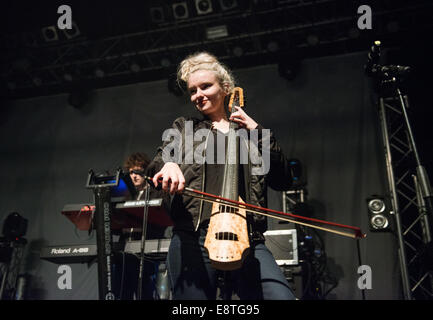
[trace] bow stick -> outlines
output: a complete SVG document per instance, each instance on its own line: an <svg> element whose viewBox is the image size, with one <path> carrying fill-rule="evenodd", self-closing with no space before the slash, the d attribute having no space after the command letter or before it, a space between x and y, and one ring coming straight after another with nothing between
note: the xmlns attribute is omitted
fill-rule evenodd
<svg viewBox="0 0 433 320"><path fill-rule="evenodd" d="M352 238L358 239L365 238L366 234L362 233L360 228L327 221L316 219L279 211L233 200L225 198L204 192L187 187L185 187L184 192L186 195L205 201L213 203L218 203L235 208L244 208L248 211L254 213L267 216L274 218L309 227L314 228L333 233ZM145 176L144 177L147 181L153 185L153 181L151 177ZM312 223L322 224L327 226L316 225ZM342 231L342 229L349 230L347 231ZM335 228L339 229L341 230L336 230Z"/></svg>

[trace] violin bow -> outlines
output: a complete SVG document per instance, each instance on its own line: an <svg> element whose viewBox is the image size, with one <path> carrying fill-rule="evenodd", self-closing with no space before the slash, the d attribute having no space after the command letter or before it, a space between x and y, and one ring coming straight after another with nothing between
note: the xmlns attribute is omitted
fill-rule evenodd
<svg viewBox="0 0 433 320"><path fill-rule="evenodd" d="M322 220L313 218L310 218L286 212L279 211L254 205L225 198L187 187L185 187L184 194L211 203L217 203L234 208L243 208L250 212L270 217L313 228L356 239L361 239L367 236L363 233L360 228ZM151 177L145 176L144 177L147 181L153 185L153 181Z"/></svg>

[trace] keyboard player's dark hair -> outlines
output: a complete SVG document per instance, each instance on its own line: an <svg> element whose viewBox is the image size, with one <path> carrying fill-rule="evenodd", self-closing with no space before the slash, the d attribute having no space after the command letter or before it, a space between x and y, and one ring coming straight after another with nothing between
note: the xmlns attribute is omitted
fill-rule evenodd
<svg viewBox="0 0 433 320"><path fill-rule="evenodd" d="M128 172L131 168L136 167L141 167L144 169L146 169L150 162L151 161L149 157L144 153L140 152L137 152L132 154L125 160L124 165L124 167Z"/></svg>

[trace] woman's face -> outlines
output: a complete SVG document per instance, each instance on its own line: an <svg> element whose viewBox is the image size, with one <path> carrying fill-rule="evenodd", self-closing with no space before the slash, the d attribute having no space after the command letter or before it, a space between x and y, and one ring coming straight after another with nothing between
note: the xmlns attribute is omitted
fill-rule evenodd
<svg viewBox="0 0 433 320"><path fill-rule="evenodd" d="M215 114L224 110L224 99L226 94L219 82L214 72L209 70L197 70L189 76L188 83L188 90L190 94L191 102L193 102L197 109L205 115L210 115Z"/></svg>

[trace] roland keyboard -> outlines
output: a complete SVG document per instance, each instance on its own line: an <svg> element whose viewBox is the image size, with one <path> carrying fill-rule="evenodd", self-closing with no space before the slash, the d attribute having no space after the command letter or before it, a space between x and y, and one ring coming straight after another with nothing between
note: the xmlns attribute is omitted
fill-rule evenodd
<svg viewBox="0 0 433 320"><path fill-rule="evenodd" d="M43 247L40 254L40 258L57 264L74 263L88 263L97 257L97 248L96 244L91 244L89 245L63 245ZM145 241L144 253L150 257L154 255L155 257L165 255L168 251L171 239L167 239L151 239ZM133 254L139 254L141 251L141 240L134 240L132 241L126 241L124 251Z"/></svg>
<svg viewBox="0 0 433 320"><path fill-rule="evenodd" d="M96 244L91 244L87 245L63 245L43 247L40 254L40 258L48 261L60 264L69 263L88 263L97 256L97 248Z"/></svg>

